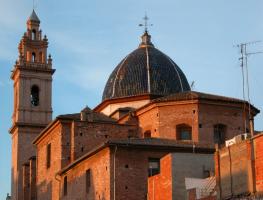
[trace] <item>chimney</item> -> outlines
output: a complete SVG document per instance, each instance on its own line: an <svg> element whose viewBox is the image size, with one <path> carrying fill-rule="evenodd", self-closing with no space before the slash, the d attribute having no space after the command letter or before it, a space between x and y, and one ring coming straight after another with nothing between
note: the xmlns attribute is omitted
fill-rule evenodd
<svg viewBox="0 0 263 200"><path fill-rule="evenodd" d="M85 107L80 113L81 117L81 121L85 121L92 122L94 121L93 111L88 107Z"/></svg>

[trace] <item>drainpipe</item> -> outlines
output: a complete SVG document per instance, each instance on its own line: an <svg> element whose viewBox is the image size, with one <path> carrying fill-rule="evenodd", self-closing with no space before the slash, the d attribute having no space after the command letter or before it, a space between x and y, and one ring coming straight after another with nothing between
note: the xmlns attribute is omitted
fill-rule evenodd
<svg viewBox="0 0 263 200"><path fill-rule="evenodd" d="M117 146L116 144L114 152L114 156L113 161L114 159L114 164L113 179L113 183L114 181L113 186L113 193L114 197L113 195L113 200L116 200L116 158Z"/></svg>
<svg viewBox="0 0 263 200"><path fill-rule="evenodd" d="M59 199L61 199L61 190L60 192L61 186L61 176L60 176L57 174L56 173L55 178L59 183ZM60 178L57 177L59 176Z"/></svg>

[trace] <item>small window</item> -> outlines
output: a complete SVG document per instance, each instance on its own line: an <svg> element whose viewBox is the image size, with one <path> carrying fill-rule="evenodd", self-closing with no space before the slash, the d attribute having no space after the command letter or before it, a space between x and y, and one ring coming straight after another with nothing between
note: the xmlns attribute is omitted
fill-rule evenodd
<svg viewBox="0 0 263 200"><path fill-rule="evenodd" d="M87 170L86 171L86 193L88 193L90 189L91 183L91 170L89 169Z"/></svg>
<svg viewBox="0 0 263 200"><path fill-rule="evenodd" d="M218 124L214 125L214 143L219 145L220 146L224 145L225 141L226 130L226 126L222 124Z"/></svg>
<svg viewBox="0 0 263 200"><path fill-rule="evenodd" d="M39 90L38 86L34 85L33 87L32 85L31 92L31 104L34 106L38 106L39 104Z"/></svg>
<svg viewBox="0 0 263 200"><path fill-rule="evenodd" d="M144 132L144 138L151 138L151 132L152 131L148 130Z"/></svg>
<svg viewBox="0 0 263 200"><path fill-rule="evenodd" d="M63 189L63 193L65 197L67 194L67 183L68 185L67 180L67 176L65 176L64 178Z"/></svg>
<svg viewBox="0 0 263 200"><path fill-rule="evenodd" d="M47 168L50 168L51 160L51 144L48 144L47 147L46 163Z"/></svg>
<svg viewBox="0 0 263 200"><path fill-rule="evenodd" d="M176 126L177 139L180 140L192 140L192 127L188 125L184 124L181 124Z"/></svg>
<svg viewBox="0 0 263 200"><path fill-rule="evenodd" d="M36 54L33 52L31 56L31 61L34 62L36 61Z"/></svg>
<svg viewBox="0 0 263 200"><path fill-rule="evenodd" d="M160 173L160 159L158 158L149 158L148 173L149 178L151 176L153 176Z"/></svg>
<svg viewBox="0 0 263 200"><path fill-rule="evenodd" d="M36 30L34 28L32 31L32 40L36 40Z"/></svg>

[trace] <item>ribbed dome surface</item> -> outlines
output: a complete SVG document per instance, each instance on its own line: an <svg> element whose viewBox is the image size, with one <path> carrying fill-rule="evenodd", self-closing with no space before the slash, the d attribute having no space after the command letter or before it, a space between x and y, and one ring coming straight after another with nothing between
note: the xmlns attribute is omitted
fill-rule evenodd
<svg viewBox="0 0 263 200"><path fill-rule="evenodd" d="M168 95L181 92L190 90L188 82L184 74L180 68L167 56L163 53L154 47L150 41L150 36L146 32L142 37L143 41L139 47L139 48L134 51L124 58L117 66L111 74L108 80L104 89L103 96L102 100L124 97L136 96L145 94L162 95ZM148 37L144 41L144 37Z"/></svg>

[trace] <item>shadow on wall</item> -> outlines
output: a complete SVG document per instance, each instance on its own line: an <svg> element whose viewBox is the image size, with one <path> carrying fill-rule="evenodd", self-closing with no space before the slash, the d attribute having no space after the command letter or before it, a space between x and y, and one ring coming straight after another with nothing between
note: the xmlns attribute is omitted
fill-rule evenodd
<svg viewBox="0 0 263 200"><path fill-rule="evenodd" d="M100 180L100 182L94 180L94 178L97 175L93 176L92 170L87 169L83 169L83 173L79 176L74 174L67 174L66 176L62 176L61 178L60 195L60 199L63 200L70 200L74 199L79 200L87 199L100 200L110 200L109 196L107 199L107 196L106 191L109 190L106 183L102 182L105 180ZM65 179L67 182L66 184L64 183ZM95 187L96 184L96 189Z"/></svg>
<svg viewBox="0 0 263 200"><path fill-rule="evenodd" d="M44 181L42 182L38 185L37 186L37 199L40 200L52 200L52 181L47 183L48 182Z"/></svg>

